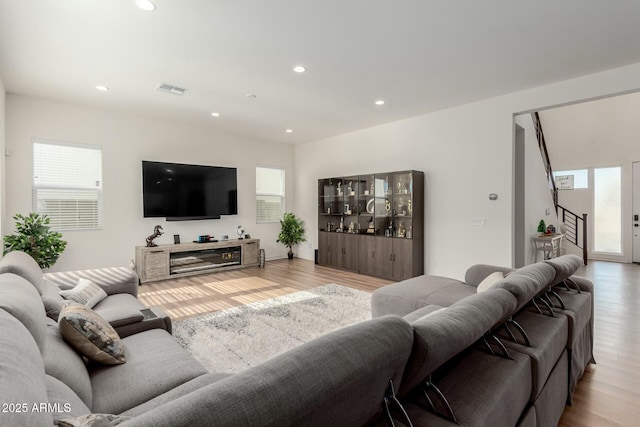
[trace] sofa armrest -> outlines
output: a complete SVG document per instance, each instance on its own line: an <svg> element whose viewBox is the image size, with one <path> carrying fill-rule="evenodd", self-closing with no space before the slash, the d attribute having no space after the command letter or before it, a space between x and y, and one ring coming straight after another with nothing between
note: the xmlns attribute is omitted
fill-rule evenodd
<svg viewBox="0 0 640 427"><path fill-rule="evenodd" d="M90 280L100 286L109 295L127 293L137 297L138 293L138 277L135 272L128 268L124 267L113 267L109 268L103 268L51 273L45 273L43 278L55 284L61 289L69 289L76 286L80 278L84 278Z"/></svg>
<svg viewBox="0 0 640 427"><path fill-rule="evenodd" d="M471 286L476 287L488 276L493 273L498 271L502 272L506 274L514 271L514 268L505 267L483 264L472 265L466 272L465 275L465 284Z"/></svg>

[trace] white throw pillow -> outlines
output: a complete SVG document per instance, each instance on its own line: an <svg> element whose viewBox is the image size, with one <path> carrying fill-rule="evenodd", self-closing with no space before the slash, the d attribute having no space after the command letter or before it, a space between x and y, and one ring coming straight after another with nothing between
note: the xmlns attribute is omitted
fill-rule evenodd
<svg viewBox="0 0 640 427"><path fill-rule="evenodd" d="M80 277L78 284L74 288L67 290L63 290L59 292L62 297L66 299L71 300L84 305L90 308L92 308L108 296L106 292L96 284L89 280Z"/></svg>
<svg viewBox="0 0 640 427"><path fill-rule="evenodd" d="M503 272L499 271L492 273L479 283L477 287L477 293L483 292L488 290L492 288L497 282L501 280L505 277Z"/></svg>

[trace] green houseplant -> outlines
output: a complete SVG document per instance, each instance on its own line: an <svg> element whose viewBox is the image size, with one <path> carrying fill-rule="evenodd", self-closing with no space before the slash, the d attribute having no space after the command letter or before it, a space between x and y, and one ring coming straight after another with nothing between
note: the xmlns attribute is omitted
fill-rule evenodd
<svg viewBox="0 0 640 427"><path fill-rule="evenodd" d="M32 256L41 268L48 268L54 265L65 248L67 243L59 232L51 231L50 226L50 219L46 216L33 212L26 216L17 213L13 218L16 222L16 233L11 235L4 236L4 254L16 250L22 251Z"/></svg>
<svg viewBox="0 0 640 427"><path fill-rule="evenodd" d="M544 221L545 220L540 220L539 224L538 225L537 232L542 234L546 233L546 225Z"/></svg>
<svg viewBox="0 0 640 427"><path fill-rule="evenodd" d="M292 246L305 241L304 234L305 233L304 226L304 222L298 218L292 213L284 213L283 219L280 220L281 230L277 240L277 242L282 243L289 249L288 256L289 260L293 258L293 253Z"/></svg>

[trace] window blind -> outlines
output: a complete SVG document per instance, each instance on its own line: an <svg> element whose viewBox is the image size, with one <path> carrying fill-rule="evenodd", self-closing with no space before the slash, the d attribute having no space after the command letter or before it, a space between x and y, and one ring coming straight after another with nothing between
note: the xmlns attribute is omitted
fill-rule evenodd
<svg viewBox="0 0 640 427"><path fill-rule="evenodd" d="M45 214L50 218L52 229L60 231L69 230L87 230L98 229L102 227L102 149L98 146L41 140L33 140L33 210L41 214Z"/></svg>
<svg viewBox="0 0 640 427"><path fill-rule="evenodd" d="M256 223L266 223L277 222L283 217L284 209L285 185L285 171L281 169L258 167L256 169Z"/></svg>

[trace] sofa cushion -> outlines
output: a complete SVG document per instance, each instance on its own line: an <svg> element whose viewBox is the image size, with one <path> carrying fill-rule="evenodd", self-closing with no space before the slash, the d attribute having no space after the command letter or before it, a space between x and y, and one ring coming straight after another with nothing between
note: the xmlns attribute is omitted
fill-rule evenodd
<svg viewBox="0 0 640 427"><path fill-rule="evenodd" d="M166 392L152 399L122 413L122 415L135 416L142 414L152 409L159 407L180 397L225 378L232 376L234 374L224 373L209 373L197 377Z"/></svg>
<svg viewBox="0 0 640 427"><path fill-rule="evenodd" d="M536 296L550 285L555 276L555 269L546 263L536 263L521 268L511 273L506 277L494 285L495 288L501 288L510 291L518 300L518 305L516 311L518 311L530 302Z"/></svg>
<svg viewBox="0 0 640 427"><path fill-rule="evenodd" d="M422 275L393 284L387 285L374 291L372 295L372 317L378 317L389 314L404 316L424 306L433 304L445 307L449 306L463 298L476 292L475 287L468 286L457 280L438 276Z"/></svg>
<svg viewBox="0 0 640 427"><path fill-rule="evenodd" d="M534 405L536 416L538 426L557 426L564 411L566 402L561 396L567 396L568 390L568 384L567 380L568 372L567 354L566 350L558 360L549 377L542 391L538 397Z"/></svg>
<svg viewBox="0 0 640 427"><path fill-rule="evenodd" d="M53 405L54 411L51 413L55 423L60 419L72 417L76 417L89 414L90 411L86 404L65 384L56 378L46 374L46 385L48 402Z"/></svg>
<svg viewBox="0 0 640 427"><path fill-rule="evenodd" d="M113 366L89 365L89 371L93 392L93 400L92 411L99 413L121 413L135 406L139 405L196 377L207 373L203 366L194 359L164 330L154 329L127 337L122 340L127 352L127 364ZM123 394L122 390L128 391Z"/></svg>
<svg viewBox="0 0 640 427"><path fill-rule="evenodd" d="M398 385L411 349L412 331L409 324L397 316L385 316L337 330L306 343L236 375L223 379L140 415L131 421L130 425L260 426L265 427L298 426L358 426L366 425L382 412L382 400L389 386L389 380Z"/></svg>
<svg viewBox="0 0 640 427"><path fill-rule="evenodd" d="M116 426L132 418L130 417L112 414L87 414L79 417L63 419L58 422L59 427L103 427Z"/></svg>
<svg viewBox="0 0 640 427"><path fill-rule="evenodd" d="M459 425L467 427L512 427L516 425L527 404L531 391L530 359L526 356L515 352L510 353L511 360L473 350L452 361L446 372L440 373L433 381L450 403ZM451 425L422 406L410 404L406 408L414 426Z"/></svg>
<svg viewBox="0 0 640 427"><path fill-rule="evenodd" d="M0 273L12 273L22 277L29 282L35 287L39 294L42 294L42 286L43 274L41 268L31 256L21 251L12 251L4 255L4 256L0 261Z"/></svg>
<svg viewBox="0 0 640 427"><path fill-rule="evenodd" d="M554 285L559 283L573 275L577 270L583 266L583 262L581 258L574 254L573 253L543 261L547 264L552 266L555 270L556 274L552 282Z"/></svg>
<svg viewBox="0 0 640 427"><path fill-rule="evenodd" d="M39 349L31 333L26 328L24 324L2 308L0 311L0 363L0 402L8 404L20 404L5 411L0 411L0 426L25 426L36 427L45 426L49 427L54 423L50 413L32 411L33 406L47 401L47 392L44 367ZM32 285L28 284L34 292L36 292Z"/></svg>
<svg viewBox="0 0 640 427"><path fill-rule="evenodd" d="M135 297L127 293L122 294L116 294L107 296L104 300L100 301L93 309L102 317L110 323L115 328L133 323L141 322L144 317L140 309L146 308Z"/></svg>
<svg viewBox="0 0 640 427"><path fill-rule="evenodd" d="M90 280L100 286L109 295L124 293L128 293L136 297L138 292L138 277L132 270L126 267L109 267L87 270L83 270L48 273L44 274L44 278L53 282L61 289L71 289L78 283L79 278L84 278Z"/></svg>
<svg viewBox="0 0 640 427"><path fill-rule="evenodd" d="M497 272L502 272L505 276L515 270L512 268L483 264L477 264L468 268L465 274L465 279L464 281L466 285L477 287L479 283L492 273Z"/></svg>
<svg viewBox="0 0 640 427"><path fill-rule="evenodd" d="M84 402L86 406L90 407L92 400L92 393L90 380L86 365L81 356L63 340L59 332L57 322L56 324L50 318L47 323L47 335L44 349L42 353L45 369L47 374L56 378L62 382L67 386Z"/></svg>
<svg viewBox="0 0 640 427"><path fill-rule="evenodd" d="M67 300L71 300L84 305L90 308L92 308L101 301L107 297L106 292L96 284L87 279L80 278L77 285L74 288L60 291L60 295Z"/></svg>
<svg viewBox="0 0 640 427"><path fill-rule="evenodd" d="M404 320L410 323L427 316L432 315L436 313L447 309L447 307L443 307L436 305L428 305L417 310L405 316L403 316Z"/></svg>
<svg viewBox="0 0 640 427"><path fill-rule="evenodd" d="M566 349L568 333L568 322L566 316L551 317L528 311L523 311L514 318L526 332L530 342L530 347L510 341L508 334L503 330L498 334L508 349L527 355L531 358L532 378L532 391L530 402L535 402L542 390L557 361ZM513 332L517 338L518 332Z"/></svg>
<svg viewBox="0 0 640 427"><path fill-rule="evenodd" d="M10 273L0 274L0 307L8 312L20 321L26 327L33 337L36 343L41 350L44 348L46 333L46 327L45 322L46 316L43 304L40 296L32 284L25 279L17 275Z"/></svg>
<svg viewBox="0 0 640 427"><path fill-rule="evenodd" d="M56 285L46 280L43 280L41 298L45 308L46 314L50 319L57 321L64 302L64 300L60 294L59 295L59 290Z"/></svg>
<svg viewBox="0 0 640 427"><path fill-rule="evenodd" d="M426 316L411 323L414 330L414 343L410 359L407 365L403 379L398 392L401 397L406 395L430 374L450 359L460 353L473 344L496 325L503 322L515 309L517 302L514 296L507 291L500 289L494 289L467 297L443 311Z"/></svg>
<svg viewBox="0 0 640 427"><path fill-rule="evenodd" d="M86 306L71 302L67 302L60 313L59 322L59 330L64 340L84 356L93 361L110 365L126 363L125 351L120 338L113 327L95 312Z"/></svg>

